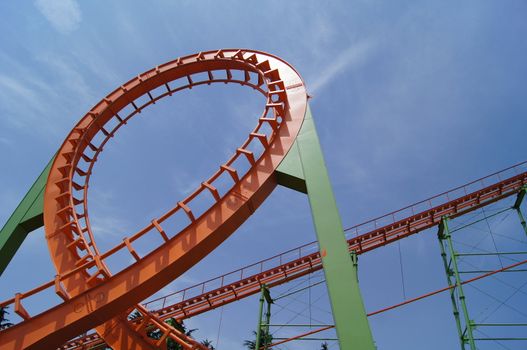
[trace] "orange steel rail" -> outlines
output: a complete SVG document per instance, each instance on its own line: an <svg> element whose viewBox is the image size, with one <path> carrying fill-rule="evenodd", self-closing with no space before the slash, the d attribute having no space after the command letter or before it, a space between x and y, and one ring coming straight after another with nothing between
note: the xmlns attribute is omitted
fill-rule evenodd
<svg viewBox="0 0 527 350"><path fill-rule="evenodd" d="M527 162L523 162L412 205L344 230L357 236L348 239L349 250L360 254L378 248L395 241L420 232L439 224L443 216L456 217L477 209L518 193L527 183ZM312 242L240 269L182 290L172 294L146 302L144 306L152 310L153 314L164 320L171 317L181 320L200 314L259 292L262 283L273 287L321 269L322 265L316 242ZM59 349L65 350L78 349L81 344L99 345L103 342L95 333L71 341ZM274 266L264 270L266 266ZM406 218L407 213L412 214Z"/></svg>
<svg viewBox="0 0 527 350"><path fill-rule="evenodd" d="M19 293L14 298L0 303L2 307L12 305L14 310L24 321L0 332L0 349L48 349L60 347L65 341L94 328L107 344L116 349L156 349L169 337L187 349L204 348L201 344L179 332L137 303L153 294L182 274L213 250L249 217L277 185L275 171L293 143L302 124L307 107L307 95L302 79L290 65L275 56L252 50L226 49L182 57L139 75L108 95L78 122L60 148L51 167L44 196L44 220L47 243L57 274L55 279L26 293ZM129 119L160 99L184 89L219 82L246 85L262 93L266 99L263 111L245 142L235 151L234 155L192 193L159 218L155 218L145 227L105 253L98 250L89 222L87 198L90 177L96 160L106 144ZM64 301L34 317L23 306L24 299L50 288ZM113 275L106 265L106 259L119 252L130 254L137 262ZM142 257L133 247L138 238L161 236L163 244ZM152 323L162 331L162 338L155 342L146 336L146 330ZM127 322L127 316L133 308L141 313L142 321L135 325ZM183 229L179 232L171 229L178 212L186 217ZM210 207L202 212L197 209L197 198L210 201Z"/></svg>

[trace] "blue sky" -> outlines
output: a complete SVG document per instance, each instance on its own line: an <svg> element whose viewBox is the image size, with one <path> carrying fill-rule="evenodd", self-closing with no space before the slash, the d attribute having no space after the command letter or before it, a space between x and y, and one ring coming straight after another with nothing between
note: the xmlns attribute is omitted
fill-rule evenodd
<svg viewBox="0 0 527 350"><path fill-rule="evenodd" d="M524 92L527 79L527 3L523 1L415 1L269 1L263 2L215 1L62 1L38 0L0 3L0 158L0 222L4 222L77 120L107 93L139 73L182 55L219 48L242 47L270 52L290 62L305 79L328 168L345 228L525 160L523 141L527 131L527 99ZM174 204L216 169L244 139L261 109L262 99L255 92L237 87L218 86L213 89L195 89L158 104L139 116L108 145L96 166L90 189L90 215L100 246L110 246ZM279 188L253 217L215 253L164 291L175 290L315 239L307 201L302 195ZM458 347L447 297L424 302L395 313L370 320L379 349L422 349L441 349ZM361 281L368 311L402 300L398 252L396 245L363 256L360 267ZM434 232L401 241L407 295L414 296L446 285ZM53 277L42 231L34 232L0 280L0 295L3 299ZM239 349L256 322L257 299L251 298L223 311L219 349ZM217 339L220 314L219 309L190 323L200 329L198 337ZM318 301L326 310L328 301Z"/></svg>

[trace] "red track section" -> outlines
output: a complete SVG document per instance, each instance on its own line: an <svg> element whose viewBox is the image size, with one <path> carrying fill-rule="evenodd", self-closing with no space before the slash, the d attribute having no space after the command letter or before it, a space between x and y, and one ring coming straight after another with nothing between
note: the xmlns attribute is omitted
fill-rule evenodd
<svg viewBox="0 0 527 350"><path fill-rule="evenodd" d="M415 234L439 224L443 216L456 217L516 194L527 184L527 161L449 191L383 216L349 228L344 230L358 235L348 239L349 250L360 254L380 247L408 236ZM316 243L313 242L219 277L185 289L165 297L153 300L144 304L162 319L173 317L180 320L194 316L259 292L261 283L271 287L279 285L312 272L320 270L322 266ZM95 333L64 345L61 349L78 349L82 343L93 345L103 343ZM265 270L263 266L275 266ZM404 218L405 213L413 214Z"/></svg>
<svg viewBox="0 0 527 350"><path fill-rule="evenodd" d="M11 305L23 321L0 332L0 349L54 349L81 332L94 328L112 348L134 350L157 349L170 337L187 350L205 347L159 319L137 303L160 290L208 254L232 234L259 206L278 184L275 171L294 142L302 124L307 107L307 95L301 78L292 66L277 57L257 51L237 49L225 49L197 53L165 63L135 77L109 94L89 111L75 126L59 149L50 169L44 194L44 223L47 243L57 274L50 282L0 303L0 307ZM159 217L148 220L142 229L124 238L122 242L102 253L98 250L90 224L87 201L90 178L99 155L107 144L130 119L157 101L185 89L217 83L233 83L250 87L262 93L262 111L248 137L228 160L193 192ZM54 291L62 302L34 316L23 307L26 299L45 290ZM129 255L136 262L123 269L111 272L107 265L108 259L120 253ZM137 250L138 239L162 238L162 243L142 256ZM132 327L126 317L133 308L142 314L144 321ZM161 339L155 341L146 336L150 324L162 331ZM209 207L202 209L197 203L200 199L209 202ZM178 230L178 222L184 227Z"/></svg>

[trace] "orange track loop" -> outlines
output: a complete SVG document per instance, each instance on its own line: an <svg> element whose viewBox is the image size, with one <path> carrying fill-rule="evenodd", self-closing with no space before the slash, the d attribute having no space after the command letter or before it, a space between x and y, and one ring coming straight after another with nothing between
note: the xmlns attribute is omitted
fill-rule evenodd
<svg viewBox="0 0 527 350"><path fill-rule="evenodd" d="M277 184L274 172L296 138L306 111L307 95L300 76L286 62L265 53L245 50L218 50L180 58L139 75L110 94L92 109L73 129L59 150L49 175L44 198L44 221L49 250L58 274L55 280L30 292L18 295L15 299L15 312L24 316L24 321L0 333L0 349L48 349L55 348L82 332L95 328L106 343L116 349L152 349L161 346L161 342L154 343L144 335L146 323L135 326L126 321L126 317L136 304L153 294L186 271L213 250L241 225L266 198ZM98 155L106 143L130 118L155 101L182 89L214 82L232 82L250 86L262 92L267 99L264 110L250 136L229 160L194 192L165 214L105 253L99 254L89 223L87 204L88 182ZM23 311L22 300L28 296L54 286L57 294L66 300L62 303L34 317ZM195 341L179 333L137 304L143 317L162 331L164 339L170 337L187 349L203 347ZM106 266L105 259L123 249L128 252L138 261L113 276ZM161 235L165 243L142 258L133 249L133 242L143 236L152 234ZM189 225L176 235L164 231L163 222L182 209L189 219ZM211 194L216 202L203 213L192 212L192 200L203 192ZM232 179L232 186L220 194L214 183L225 174ZM239 173L234 164L238 157L246 157L252 167L244 174ZM182 77L186 82L183 86L171 88L170 83ZM243 71L244 80L236 80L231 71ZM153 90L165 86L166 93L153 97ZM194 75L198 73L207 73L208 79L198 81ZM118 113L126 107L132 112L123 118ZM137 99L148 95L148 101L141 106ZM267 122L272 127L269 134L262 133ZM217 72L224 72L228 78L215 78Z"/></svg>
<svg viewBox="0 0 527 350"><path fill-rule="evenodd" d="M377 228L358 236L348 239L348 249L360 254L438 225L444 215L454 218L518 193L527 183L527 172L518 173L527 163L525 162L470 183L400 210L349 228L345 231L358 232L373 226ZM145 307L152 309L158 307L152 313L163 320L172 317L181 320L195 316L259 292L262 282L271 287L279 285L313 272L320 270L322 266L316 242L308 244L227 274L164 297L145 303ZM82 338L73 340L61 348L65 350L78 349L80 345L88 342L92 345L101 344L102 340L98 338L96 333ZM412 212L426 203L428 208L408 217L394 220L404 212ZM165 300L179 294L182 300L166 307ZM259 266L261 271L244 278L244 269L252 271ZM225 277L239 276L239 280L224 285ZM390 224L379 227L378 222L385 222L388 217L392 220ZM206 290L206 284L217 285L220 280L221 286ZM273 264L278 265L263 271L264 262L266 266ZM186 293L197 289L202 291L198 294ZM475 183L479 189L469 193L470 188L474 189ZM518 174L507 178L503 177L511 174ZM162 307L156 302L163 300ZM497 181L487 186L490 181ZM435 207L431 202L436 202Z"/></svg>

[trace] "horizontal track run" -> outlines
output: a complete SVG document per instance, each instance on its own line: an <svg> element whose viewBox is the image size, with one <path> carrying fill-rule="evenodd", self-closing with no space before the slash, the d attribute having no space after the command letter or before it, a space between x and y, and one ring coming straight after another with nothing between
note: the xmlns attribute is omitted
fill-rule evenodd
<svg viewBox="0 0 527 350"><path fill-rule="evenodd" d="M516 165L399 210L349 228L344 231L357 235L347 240L349 250L361 254L425 230L439 224L443 215L452 218L460 216L515 194L527 185L527 161ZM155 315L162 319L173 317L182 320L208 311L259 292L262 283L270 287L276 286L319 270L323 267L315 241L227 274L190 287L172 294L148 302L144 304ZM72 340L59 349L65 350L78 349L89 344L91 346L103 343L96 333ZM405 213L412 214L404 218Z"/></svg>

